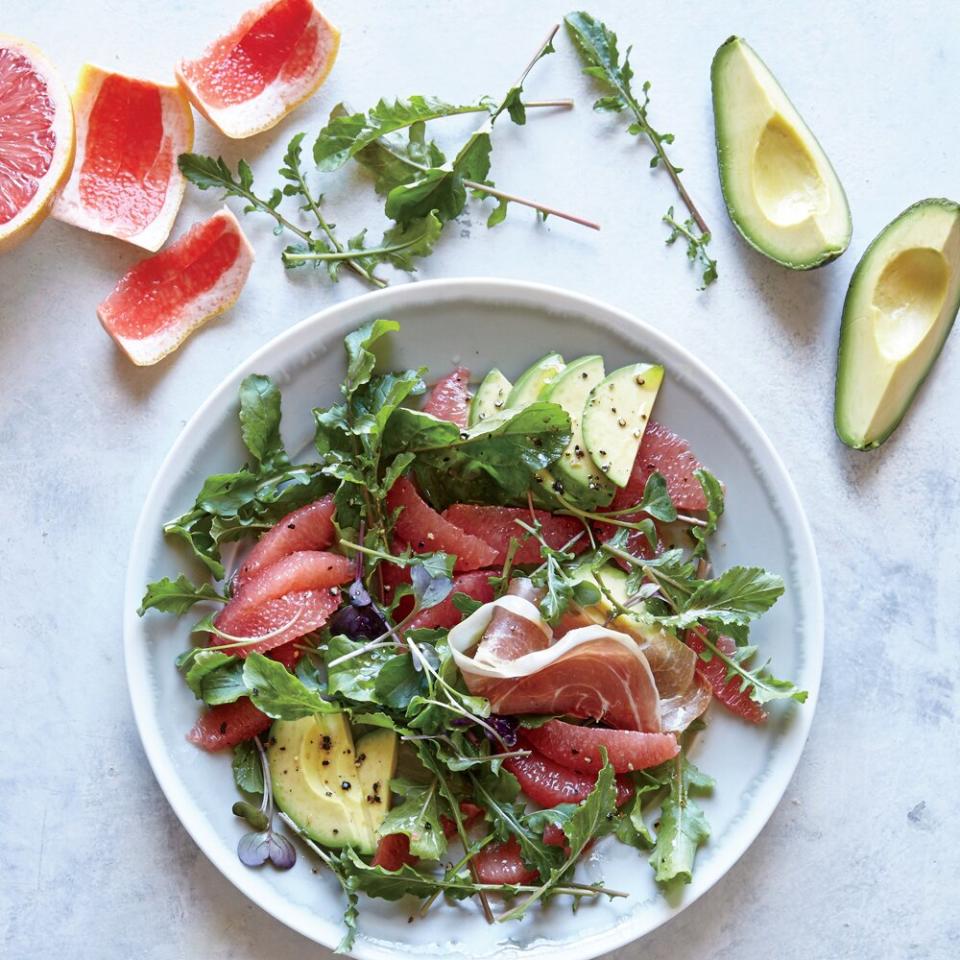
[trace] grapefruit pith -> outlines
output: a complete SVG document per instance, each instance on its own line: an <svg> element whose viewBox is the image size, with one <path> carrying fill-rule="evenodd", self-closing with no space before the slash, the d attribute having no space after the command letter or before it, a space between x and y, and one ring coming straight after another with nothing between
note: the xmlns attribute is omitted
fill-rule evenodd
<svg viewBox="0 0 960 960"><path fill-rule="evenodd" d="M28 42L0 34L0 252L7 250L27 237L47 217L55 198L69 174L73 163L75 142L73 113L69 93L52 66L38 49Z"/></svg>
<svg viewBox="0 0 960 960"><path fill-rule="evenodd" d="M97 312L102 325L135 364L144 366L156 363L173 351L195 330L208 320L228 310L237 299L245 283L254 259L254 252L234 215L229 210L222 210L207 220L195 225L183 236L163 251L140 262L124 275L112 292L99 306Z"/></svg>
<svg viewBox="0 0 960 960"><path fill-rule="evenodd" d="M72 225L122 239L151 251L157 251L169 235L186 187L176 162L178 154L193 149L193 121L189 103L179 87L133 78L88 64L82 68L73 101L76 120L77 160L70 178L54 206L53 217Z"/></svg>
<svg viewBox="0 0 960 960"><path fill-rule="evenodd" d="M181 61L176 70L177 78L198 111L229 138L242 139L271 128L316 91L326 78L336 60L340 39L339 31L324 18L310 0L269 0L260 6L245 13L233 30L212 42L198 59Z"/></svg>

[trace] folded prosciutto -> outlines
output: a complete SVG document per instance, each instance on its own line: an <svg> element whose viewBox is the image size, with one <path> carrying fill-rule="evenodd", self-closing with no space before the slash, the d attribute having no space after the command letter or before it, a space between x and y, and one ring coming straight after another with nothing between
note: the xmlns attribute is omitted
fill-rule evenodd
<svg viewBox="0 0 960 960"><path fill-rule="evenodd" d="M487 697L494 712L508 714L531 713L555 713L596 720L617 728L653 732L661 731L660 698L648 661L635 640L625 634L597 624L572 629L554 642L552 630L543 620L536 606L524 597L509 594L481 607L450 631L448 639L455 661L471 694Z"/></svg>

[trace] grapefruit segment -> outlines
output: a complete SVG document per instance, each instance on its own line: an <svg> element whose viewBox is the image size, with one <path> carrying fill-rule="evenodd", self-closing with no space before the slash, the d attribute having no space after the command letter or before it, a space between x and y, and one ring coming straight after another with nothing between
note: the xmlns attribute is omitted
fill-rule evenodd
<svg viewBox="0 0 960 960"><path fill-rule="evenodd" d="M446 377L435 384L423 407L424 412L444 420L451 421L466 430L468 423L469 393L468 389L470 374L466 368L458 366Z"/></svg>
<svg viewBox="0 0 960 960"><path fill-rule="evenodd" d="M580 803L595 789L598 769L586 774L562 766L534 749L528 756L507 758L503 763L504 768L516 777L524 794L531 800L543 807L551 808L563 803ZM616 779L617 806L624 804L633 795L633 786L627 777L619 775Z"/></svg>
<svg viewBox="0 0 960 960"><path fill-rule="evenodd" d="M339 31L324 18L310 0L270 0L244 14L232 31L212 42L198 59L181 61L176 70L177 79L198 111L229 138L242 139L271 128L316 91L326 78L335 63L340 41Z"/></svg>
<svg viewBox="0 0 960 960"><path fill-rule="evenodd" d="M726 666L720 658L715 656L707 662L698 656L706 648L698 629L693 629L686 632L686 643L697 653L696 672L711 688L715 697L730 711L751 723L758 724L765 722L768 715L761 705L755 702L750 695L752 687L741 689L741 679L735 676L728 679ZM718 636L717 645L722 652L728 655L735 651L737 645L730 637Z"/></svg>
<svg viewBox="0 0 960 960"><path fill-rule="evenodd" d="M551 720L542 726L524 731L525 739L546 757L561 765L584 774L599 772L601 765L600 746L605 747L611 767L618 773L626 773L657 765L676 756L679 746L676 737L670 733L647 732L578 726L558 720Z"/></svg>
<svg viewBox="0 0 960 960"><path fill-rule="evenodd" d="M193 149L193 121L189 103L178 86L160 84L113 72L88 64L82 68L73 101L77 127L77 160L70 178L52 210L55 218L93 232L118 237L153 252L159 249L169 235L185 190L185 181L176 164L177 154Z"/></svg>
<svg viewBox="0 0 960 960"><path fill-rule="evenodd" d="M142 366L156 363L175 350L193 332L210 319L226 311L235 303L245 283L254 259L254 252L234 215L225 209L205 221L198 223L165 250L140 262L124 275L112 292L98 307L97 312L102 325L134 363Z"/></svg>
<svg viewBox="0 0 960 960"><path fill-rule="evenodd" d="M471 598L482 603L491 602L494 598L494 591L489 580L490 575L483 570L454 576L451 593L440 603L417 614L410 622L409 629L427 628L436 629L449 629L462 621L464 615L453 602L453 597L458 593L465 594Z"/></svg>
<svg viewBox="0 0 960 960"><path fill-rule="evenodd" d="M74 120L69 94L52 66L38 49L28 42L0 34L0 252L9 249L27 237L47 216L72 167L74 155Z"/></svg>
<svg viewBox="0 0 960 960"><path fill-rule="evenodd" d="M333 542L335 533L333 523L335 507L332 495L327 496L291 512L280 520L262 536L247 556L234 577L233 582L234 590L239 591L260 569L292 553L303 550L323 550Z"/></svg>
<svg viewBox="0 0 960 960"><path fill-rule="evenodd" d="M525 865L521 857L520 847L516 838L511 836L509 840L502 842L494 842L486 845L473 857L472 862L479 882L490 884L529 884L537 879L538 874L536 870Z"/></svg>
<svg viewBox="0 0 960 960"><path fill-rule="evenodd" d="M584 530L581 523L573 517L555 516L547 511L535 510L532 517L529 508L453 504L443 512L442 517L467 533L480 538L498 552L494 564L501 565L505 562L511 539L520 540L520 546L514 556L514 564L539 564L542 560L539 542L516 523L517 519L531 526L534 518L541 524L541 534L549 546L559 550ZM585 535L569 548L571 552L578 553L586 549L589 543Z"/></svg>
<svg viewBox="0 0 960 960"><path fill-rule="evenodd" d="M263 713L245 696L232 703L223 704L212 707L202 714L187 736L188 740L207 751L216 751L232 747L239 743L267 730L273 721Z"/></svg>
<svg viewBox="0 0 960 960"><path fill-rule="evenodd" d="M217 629L231 637L264 638L259 642L237 648L234 652L240 656L274 649L320 628L341 604L339 585L352 579L354 568L353 562L340 555L319 551L297 551L262 569L236 593L214 620ZM214 643L223 640L214 634Z"/></svg>
<svg viewBox="0 0 960 960"><path fill-rule="evenodd" d="M389 512L400 511L394 526L395 534L419 553L440 551L456 555L455 572L465 572L495 565L497 552L480 538L466 533L429 506L420 496L409 478L402 477L394 483L387 496L386 501Z"/></svg>

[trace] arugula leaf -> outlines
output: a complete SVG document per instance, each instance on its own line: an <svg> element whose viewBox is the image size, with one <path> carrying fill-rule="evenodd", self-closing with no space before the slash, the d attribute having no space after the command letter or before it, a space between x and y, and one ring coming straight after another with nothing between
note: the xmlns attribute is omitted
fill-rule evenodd
<svg viewBox="0 0 960 960"><path fill-rule="evenodd" d="M410 837L410 854L429 860L439 860L446 854L447 844L443 826L440 820L438 781L434 778L427 784L415 783L403 778L396 778L390 781L390 791L403 797L402 802L393 806L376 833L380 837L401 833Z"/></svg>
<svg viewBox="0 0 960 960"><path fill-rule="evenodd" d="M541 885L519 904L500 917L501 921L519 918L534 904L562 882L579 859L585 847L591 840L604 836L612 830L616 807L616 790L614 772L608 760L605 749L601 747L602 767L597 777L596 785L589 795L578 804L562 804L551 809L540 811L531 818L532 822L542 825L545 820L551 822L563 829L570 852L560 864L551 868L549 872L541 871Z"/></svg>
<svg viewBox="0 0 960 960"><path fill-rule="evenodd" d="M723 486L715 476L704 468L700 468L693 473L704 492L707 503L707 525L703 527L692 527L691 532L696 542L694 557L704 556L707 551L707 539L716 532L720 518L724 511L725 496Z"/></svg>
<svg viewBox="0 0 960 960"><path fill-rule="evenodd" d="M460 215L465 205L467 197L462 177L453 171L440 168L431 168L409 182L394 186L387 195L384 214L405 227L414 221L433 213L443 221L449 221Z"/></svg>
<svg viewBox="0 0 960 960"><path fill-rule="evenodd" d="M262 794L264 790L264 784L262 766L259 753L251 740L246 740L236 745L233 750L232 770L236 785L242 791L253 794Z"/></svg>
<svg viewBox="0 0 960 960"><path fill-rule="evenodd" d="M375 694L375 701L394 709L401 710L406 708L414 698L425 693L427 689L427 678L424 672L416 669L412 654L404 653L392 657L385 662L378 673L374 686Z"/></svg>
<svg viewBox="0 0 960 960"><path fill-rule="evenodd" d="M148 584L143 598L137 612L142 617L148 609L154 608L162 612L173 613L179 616L191 609L196 603L211 600L225 603L227 599L220 594L208 583L197 585L191 582L185 575L180 574L175 581L165 578Z"/></svg>
<svg viewBox="0 0 960 960"><path fill-rule="evenodd" d="M198 649L192 652L184 677L187 684L197 698L210 705L229 703L248 693L242 675L242 660L218 650Z"/></svg>
<svg viewBox="0 0 960 960"><path fill-rule="evenodd" d="M680 629L692 626L704 621L727 624L744 624L766 612L784 592L783 579L761 568L736 566L727 570L714 579L701 581L677 614L659 619L663 625Z"/></svg>
<svg viewBox="0 0 960 960"><path fill-rule="evenodd" d="M672 244L680 237L686 240L689 259L702 265L702 290L718 278L716 262L705 251L712 236L707 225L680 179L681 170L668 157L665 146L674 143L674 134L658 132L648 118L650 81L642 84L642 101L633 93L632 84L634 73L629 61L631 51L629 47L621 62L616 33L584 11L569 13L565 18L567 30L584 64L583 72L597 80L607 89L608 94L595 101L594 110L619 112L625 109L634 116L627 133L647 138L655 152L649 166L665 168L679 196L689 211L690 219L681 224L674 219L672 206L663 220L672 228L666 243Z"/></svg>
<svg viewBox="0 0 960 960"><path fill-rule="evenodd" d="M243 379L240 388L240 414L241 434L244 444L262 468L270 470L287 468L289 461L280 434L281 412L281 393L270 378L259 374L252 374Z"/></svg>
<svg viewBox="0 0 960 960"><path fill-rule="evenodd" d="M400 408L392 416L384 432L383 447L385 457L398 450L414 454L413 467L421 488L435 508L441 509L453 501L491 503L526 502L527 491L535 484L535 474L559 457L571 437L569 415L555 403L537 402L519 411L510 411L496 418L492 417L468 430L418 411Z"/></svg>
<svg viewBox="0 0 960 960"><path fill-rule="evenodd" d="M408 865L403 865L398 870L392 871L366 864L352 848L346 848L339 857L339 863L344 873L347 889L354 893L364 893L372 897L394 901L409 895L422 899L426 898L439 891L456 899L464 899L477 892L478 885L468 878L465 873L450 878L431 876L421 873ZM512 888L505 885L504 892L509 893Z"/></svg>
<svg viewBox="0 0 960 960"><path fill-rule="evenodd" d="M654 518L664 522L674 522L677 518L677 511L670 496L665 479L659 472L655 471L647 478L639 508Z"/></svg>
<svg viewBox="0 0 960 960"><path fill-rule="evenodd" d="M376 648L364 654L358 655L333 666L327 666L328 691L331 695L338 694L356 702L376 702L378 698L375 689L377 677L385 662L394 656L395 651L389 648ZM326 659L328 664L338 658L354 652L362 648L366 642L356 642L340 635L330 638L326 653Z"/></svg>
<svg viewBox="0 0 960 960"><path fill-rule="evenodd" d="M475 599L467 594L458 591L453 594L451 601L456 609L465 617L469 616L482 606L483 602Z"/></svg>
<svg viewBox="0 0 960 960"><path fill-rule="evenodd" d="M367 322L347 335L344 340L347 357L347 373L340 390L347 399L362 385L370 381L376 365L376 356L371 350L372 346L386 335L400 330L400 324L396 321L383 318L379 318Z"/></svg>
<svg viewBox="0 0 960 960"><path fill-rule="evenodd" d="M339 713L341 708L306 686L301 680L286 670L283 665L254 651L246 657L243 667L243 678L251 701L263 712L274 719L295 720L318 713Z"/></svg>
<svg viewBox="0 0 960 960"><path fill-rule="evenodd" d="M485 111L485 107L472 104L454 105L435 98L414 95L405 100L397 99L390 101L382 99L366 113L347 113L342 104L335 108L331 120L319 133L313 147L315 164L322 171L336 170L367 147L383 137L405 128L420 125L429 120L461 114Z"/></svg>
<svg viewBox="0 0 960 960"><path fill-rule="evenodd" d="M670 764L671 772L669 794L662 804L656 841L650 860L657 882L664 884L676 881L687 883L691 882L696 851L710 837L710 829L705 816L693 796L707 794L713 790L714 781L691 763L683 750Z"/></svg>

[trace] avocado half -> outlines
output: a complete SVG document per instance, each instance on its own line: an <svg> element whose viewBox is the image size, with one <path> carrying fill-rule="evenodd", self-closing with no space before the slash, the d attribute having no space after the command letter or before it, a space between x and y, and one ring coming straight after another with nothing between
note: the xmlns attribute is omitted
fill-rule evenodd
<svg viewBox="0 0 960 960"><path fill-rule="evenodd" d="M835 427L841 441L856 449L872 449L884 442L896 429L940 353L960 308L960 204L946 199L927 199L912 205L882 230L864 253L851 278L843 309L836 382Z"/></svg>
<svg viewBox="0 0 960 960"><path fill-rule="evenodd" d="M828 157L769 69L745 40L734 35L720 46L711 65L711 78L719 172L723 195L732 221L747 242L775 262L792 269L803 270L818 267L836 258L847 249L853 228L846 196Z"/></svg>

